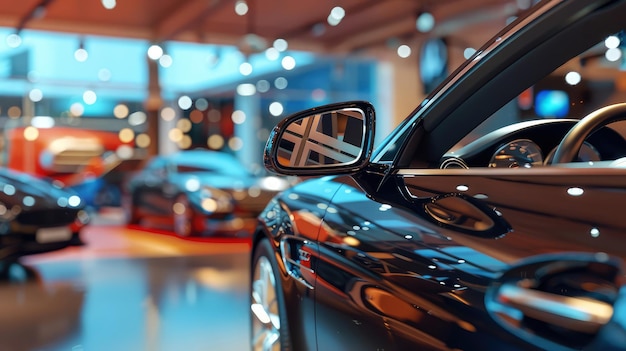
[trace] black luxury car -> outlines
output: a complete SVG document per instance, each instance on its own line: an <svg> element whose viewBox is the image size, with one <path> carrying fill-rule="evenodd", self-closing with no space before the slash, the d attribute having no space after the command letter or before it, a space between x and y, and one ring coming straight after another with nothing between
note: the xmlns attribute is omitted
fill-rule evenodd
<svg viewBox="0 0 626 351"><path fill-rule="evenodd" d="M16 260L25 255L40 253L64 248L70 245L81 243L80 232L89 222L90 217L85 208L85 203L77 194L54 183L46 180L37 178L28 174L0 167L0 278L6 273L4 269L12 265Z"/></svg>
<svg viewBox="0 0 626 351"><path fill-rule="evenodd" d="M314 176L274 197L260 216L253 238L251 266L251 348L259 350L626 350L626 282L623 261L626 257L626 127L626 65L622 55L626 46L626 0L547 0L534 5L473 54L381 142L374 141L375 111L371 103L358 101L330 104L288 116L272 132L265 151L266 168L283 175Z"/></svg>
<svg viewBox="0 0 626 351"><path fill-rule="evenodd" d="M197 149L181 151L172 154L155 156L125 184L124 205L127 211L127 216L129 224L143 224L142 219L152 220L153 224L170 226L178 236L184 236L210 234L215 235L249 236L256 218L273 195L291 185L285 177L268 176L264 177L254 175L232 155L224 152Z"/></svg>

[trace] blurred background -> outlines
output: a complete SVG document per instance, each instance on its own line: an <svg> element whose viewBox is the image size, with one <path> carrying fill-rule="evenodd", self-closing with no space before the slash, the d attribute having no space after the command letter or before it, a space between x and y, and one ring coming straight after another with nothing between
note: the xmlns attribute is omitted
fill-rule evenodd
<svg viewBox="0 0 626 351"><path fill-rule="evenodd" d="M318 105L347 100L368 100L377 110L376 136L382 139L450 73L508 23L534 4L535 0L343 0L321 1L257 0L24 0L0 2L0 166L14 173L0 179L1 221L20 233L0 228L1 295L0 344L10 350L96 350L127 349L166 350L248 349L248 234L254 218L272 195L299 180L267 175L262 166L262 150L272 127L288 114ZM55 207L74 210L66 222L59 222ZM21 216L31 211L28 234ZM31 188L38 181L44 182L36 191Z"/></svg>

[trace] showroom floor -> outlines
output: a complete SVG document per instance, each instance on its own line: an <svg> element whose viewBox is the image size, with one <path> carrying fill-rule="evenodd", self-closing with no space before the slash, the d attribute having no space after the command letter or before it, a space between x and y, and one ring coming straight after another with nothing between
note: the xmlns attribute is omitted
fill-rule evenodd
<svg viewBox="0 0 626 351"><path fill-rule="evenodd" d="M83 232L86 245L49 253L26 257L22 260L23 266L16 269L15 275L32 273L36 276L24 283L0 283L0 350L69 350L73 351L124 350L247 350L249 337L248 322L248 242L242 239L208 239L184 240L173 236L166 232L149 232L101 220L93 223Z"/></svg>

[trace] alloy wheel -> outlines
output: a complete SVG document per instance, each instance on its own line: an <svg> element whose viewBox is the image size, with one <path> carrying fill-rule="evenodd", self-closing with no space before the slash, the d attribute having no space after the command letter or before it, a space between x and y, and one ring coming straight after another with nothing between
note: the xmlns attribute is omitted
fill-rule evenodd
<svg viewBox="0 0 626 351"><path fill-rule="evenodd" d="M254 274L252 280L251 298L252 338L252 349L256 351L281 351L280 324L279 303L277 297L276 280L271 263L266 256L260 256L256 262L254 269Z"/></svg>

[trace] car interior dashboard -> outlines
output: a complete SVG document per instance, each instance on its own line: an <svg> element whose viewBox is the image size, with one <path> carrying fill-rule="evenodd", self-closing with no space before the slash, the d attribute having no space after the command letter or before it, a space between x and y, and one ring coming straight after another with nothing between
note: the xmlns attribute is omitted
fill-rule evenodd
<svg viewBox="0 0 626 351"><path fill-rule="evenodd" d="M461 147L447 153L441 158L440 169L484 167L505 168L526 168L546 166L551 165L553 156L562 139L579 120L573 119L540 119L520 122L497 129ZM587 137L578 153L578 159L573 162L584 162L591 165L595 162L611 161L626 157L626 141L623 136L611 127L603 126Z"/></svg>

